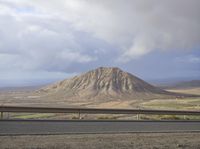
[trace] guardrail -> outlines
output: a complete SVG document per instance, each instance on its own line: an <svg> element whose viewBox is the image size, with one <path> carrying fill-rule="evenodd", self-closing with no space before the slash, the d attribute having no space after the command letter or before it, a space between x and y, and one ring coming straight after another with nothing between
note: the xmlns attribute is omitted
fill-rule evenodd
<svg viewBox="0 0 200 149"><path fill-rule="evenodd" d="M83 114L139 114L137 115L141 114L160 115L200 115L200 111L189 111L171 110L156 110L138 109L109 109L91 108L61 108L43 107L24 107L6 106L0 106L1 118L2 120L3 118L3 114L4 112L27 113L78 113L80 119L80 115Z"/></svg>

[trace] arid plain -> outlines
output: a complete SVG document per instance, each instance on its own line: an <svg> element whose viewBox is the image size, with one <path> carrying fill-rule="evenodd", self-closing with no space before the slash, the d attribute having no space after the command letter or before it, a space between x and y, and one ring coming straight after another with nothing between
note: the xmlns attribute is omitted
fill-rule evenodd
<svg viewBox="0 0 200 149"><path fill-rule="evenodd" d="M149 84L142 80L132 75L117 68L99 68L77 76L53 84L35 88L30 87L24 88L12 88L2 89L0 92L0 105L19 106L57 107L81 107L104 108L120 108L129 109L133 108L140 109L157 109L180 110L200 110L200 87L169 88L168 86L166 90ZM134 148L141 149L145 148L150 149L167 149L171 148L194 149L200 148L200 133L190 133L136 133L114 134L87 134L65 135L36 135L14 136L0 136L0 148L5 149L19 149L23 148L30 149L51 149L68 148L72 149L79 148L79 149L86 148L90 149L105 148L115 149L122 148ZM77 119L77 114L40 114L23 113L21 114L15 113L4 114L4 118L27 119ZM102 115L82 115L82 119L126 119L133 120L137 117L133 115ZM172 120L179 120L184 118L180 116L151 116L141 115L140 118L143 119L159 120L163 119ZM199 120L199 116L192 117L188 115L187 119Z"/></svg>
<svg viewBox="0 0 200 149"><path fill-rule="evenodd" d="M154 86L129 73L122 70L118 68L112 67L101 67L96 69L68 79L48 85L40 87L32 88L34 87L6 89L0 91L0 104L10 106L26 106L49 107L79 107L102 108L121 108L129 109L133 108L138 109L156 109L179 110L200 110L200 87L192 87L192 86L173 88L175 87L167 87L166 90L162 88ZM12 114L8 115L5 115L5 117L20 118L31 118L35 119L40 118L54 118L58 119L67 118L71 119L76 117L75 115L53 114ZM121 115L110 115L105 116L100 114L97 118L107 118L122 119L126 118L131 119L131 116ZM92 117L89 115L83 115L83 118L88 119ZM158 119L162 117L149 117ZM196 119L200 119L197 117L192 117ZM163 118L171 118L166 116Z"/></svg>

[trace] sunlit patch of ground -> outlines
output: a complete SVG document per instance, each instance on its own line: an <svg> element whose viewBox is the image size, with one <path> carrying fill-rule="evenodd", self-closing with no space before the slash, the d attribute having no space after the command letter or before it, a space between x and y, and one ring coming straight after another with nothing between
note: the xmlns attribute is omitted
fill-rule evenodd
<svg viewBox="0 0 200 149"><path fill-rule="evenodd" d="M148 109L163 109L180 110L200 110L200 98L186 98L182 99L166 99L164 100L160 99L160 100L158 99L144 102L140 104L140 106Z"/></svg>
<svg viewBox="0 0 200 149"><path fill-rule="evenodd" d="M174 89L168 90L168 91L180 93L191 94L200 95L200 87L196 88L192 88L184 89Z"/></svg>
<svg viewBox="0 0 200 149"><path fill-rule="evenodd" d="M140 106L145 108L152 109L164 109L181 110L200 110L200 97L195 97L197 98L192 97L194 98L185 98L167 99L159 99L147 101L140 104ZM200 95L200 88L194 88L190 89L179 89L167 90L170 91L180 93L189 94Z"/></svg>
<svg viewBox="0 0 200 149"><path fill-rule="evenodd" d="M134 101L122 101L124 102L120 101L108 101L110 102L100 103L96 105L91 105L91 107L102 108L132 108L132 106L131 106L133 102L134 104Z"/></svg>

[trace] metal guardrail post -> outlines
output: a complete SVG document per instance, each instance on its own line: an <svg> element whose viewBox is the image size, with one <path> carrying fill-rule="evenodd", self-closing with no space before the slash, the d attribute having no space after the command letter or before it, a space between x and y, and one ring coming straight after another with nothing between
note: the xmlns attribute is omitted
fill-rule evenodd
<svg viewBox="0 0 200 149"><path fill-rule="evenodd" d="M141 115L137 114L137 120L140 120L140 116Z"/></svg>
<svg viewBox="0 0 200 149"><path fill-rule="evenodd" d="M81 119L81 111L79 109L78 115L78 119Z"/></svg>
<svg viewBox="0 0 200 149"><path fill-rule="evenodd" d="M1 119L3 119L3 112L1 112Z"/></svg>

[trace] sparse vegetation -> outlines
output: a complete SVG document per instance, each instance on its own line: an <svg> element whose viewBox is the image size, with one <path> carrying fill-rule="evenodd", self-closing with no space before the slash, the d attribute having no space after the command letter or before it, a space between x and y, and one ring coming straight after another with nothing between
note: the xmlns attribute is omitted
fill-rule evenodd
<svg viewBox="0 0 200 149"><path fill-rule="evenodd" d="M13 118L18 119L47 119L53 117L55 117L55 114L49 113L37 113L35 114L25 114L17 115L13 116Z"/></svg>
<svg viewBox="0 0 200 149"><path fill-rule="evenodd" d="M77 116L72 116L73 117L71 119L75 120L80 118Z"/></svg>
<svg viewBox="0 0 200 149"><path fill-rule="evenodd" d="M96 119L103 120L116 120L118 118L114 116L100 116Z"/></svg>
<svg viewBox="0 0 200 149"><path fill-rule="evenodd" d="M186 98L182 99L168 99L162 100L164 99L157 100L159 99L147 101L142 103L141 104L140 106L145 108L148 109L164 109L181 110L200 110L200 98Z"/></svg>
<svg viewBox="0 0 200 149"><path fill-rule="evenodd" d="M177 115L141 115L140 118L142 120L200 120L200 116L191 116Z"/></svg>

